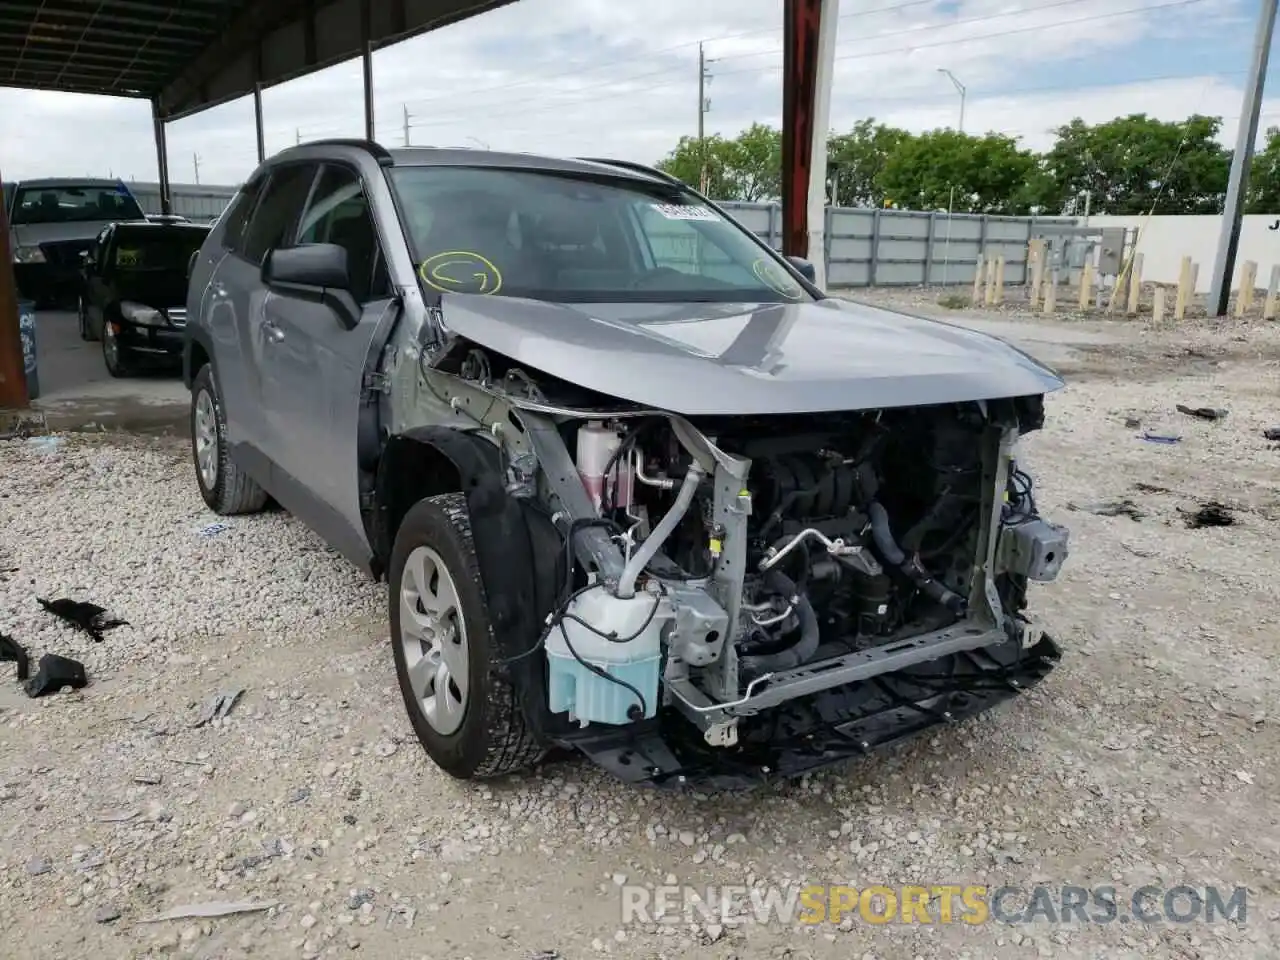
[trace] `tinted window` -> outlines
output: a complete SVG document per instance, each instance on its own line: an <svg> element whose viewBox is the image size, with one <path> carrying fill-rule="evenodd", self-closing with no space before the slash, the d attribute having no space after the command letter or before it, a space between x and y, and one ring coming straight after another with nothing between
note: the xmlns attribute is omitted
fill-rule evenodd
<svg viewBox="0 0 1280 960"><path fill-rule="evenodd" d="M239 250L242 242L245 226L261 191L262 186L266 179L265 175L260 174L242 187L223 215L227 219L222 237L222 243L225 248Z"/></svg>
<svg viewBox="0 0 1280 960"><path fill-rule="evenodd" d="M682 187L618 176L587 177L539 171L478 167L417 166L392 168L389 174L423 285L438 291L524 297L556 301L637 301L786 302L812 299L792 274L768 248Z"/></svg>
<svg viewBox="0 0 1280 960"><path fill-rule="evenodd" d="M158 227L139 229L121 227L116 230L117 235L111 263L120 271L185 271L193 253L199 249L208 232L200 229L177 227Z"/></svg>
<svg viewBox="0 0 1280 960"><path fill-rule="evenodd" d="M69 184L55 187L20 187L16 190L11 218L13 224L67 223L110 220L139 220L144 218L143 211L124 185Z"/></svg>
<svg viewBox="0 0 1280 960"><path fill-rule="evenodd" d="M290 244L295 226L310 189L316 169L314 164L283 166L273 172L246 228L240 251L247 260L260 265L269 249Z"/></svg>
<svg viewBox="0 0 1280 960"><path fill-rule="evenodd" d="M310 203L299 224L297 243L331 243L345 248L352 285L351 293L360 303L386 293L386 287L377 237L367 200L357 174L347 168L331 164L324 166Z"/></svg>

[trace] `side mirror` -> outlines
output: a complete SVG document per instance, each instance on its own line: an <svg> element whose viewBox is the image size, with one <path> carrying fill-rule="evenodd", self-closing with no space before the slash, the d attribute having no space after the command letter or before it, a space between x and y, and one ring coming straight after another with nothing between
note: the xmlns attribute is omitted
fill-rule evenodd
<svg viewBox="0 0 1280 960"><path fill-rule="evenodd" d="M796 256L787 256L787 261L803 276L811 283L816 283L816 271L812 262L804 258Z"/></svg>
<svg viewBox="0 0 1280 960"><path fill-rule="evenodd" d="M261 281L270 289L281 294L324 304L334 310L343 326L348 329L354 328L359 320L361 310L350 291L350 277L345 248L333 244L317 243L288 248L276 248L268 252L261 269Z"/></svg>

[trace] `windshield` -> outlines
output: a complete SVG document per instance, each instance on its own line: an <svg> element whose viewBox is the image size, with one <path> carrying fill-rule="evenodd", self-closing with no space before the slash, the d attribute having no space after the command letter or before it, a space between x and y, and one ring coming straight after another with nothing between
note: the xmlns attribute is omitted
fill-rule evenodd
<svg viewBox="0 0 1280 960"><path fill-rule="evenodd" d="M129 220L143 220L144 214L124 185L89 185L79 186L71 184L61 186L18 188L15 195L11 221L14 225Z"/></svg>
<svg viewBox="0 0 1280 960"><path fill-rule="evenodd" d="M114 266L123 271L146 270L170 270L185 273L191 257L201 246L207 234L206 230L188 227L172 228L159 227L129 230L117 227L117 234L113 255Z"/></svg>
<svg viewBox="0 0 1280 960"><path fill-rule="evenodd" d="M728 221L680 187L644 183L627 177L591 177L489 167L418 166L392 168L389 174L423 285L438 291L518 297L564 302L792 302L812 299L790 271L740 227Z"/></svg>

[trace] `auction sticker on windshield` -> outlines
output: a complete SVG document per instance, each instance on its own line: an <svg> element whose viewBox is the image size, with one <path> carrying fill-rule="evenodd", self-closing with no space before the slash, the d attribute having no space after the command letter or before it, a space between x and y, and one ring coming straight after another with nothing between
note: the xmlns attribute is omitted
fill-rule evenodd
<svg viewBox="0 0 1280 960"><path fill-rule="evenodd" d="M688 220L717 222L721 219L715 212L703 205L651 204L652 208L664 217L670 220Z"/></svg>

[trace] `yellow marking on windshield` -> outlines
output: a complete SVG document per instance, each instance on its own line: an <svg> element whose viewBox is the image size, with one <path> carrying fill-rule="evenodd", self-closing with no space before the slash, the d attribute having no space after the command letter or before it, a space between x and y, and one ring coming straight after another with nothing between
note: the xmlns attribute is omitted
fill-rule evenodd
<svg viewBox="0 0 1280 960"><path fill-rule="evenodd" d="M487 295L495 294L500 290L503 280L501 271L491 260L475 252L460 250L439 252L421 262L418 273L425 284L438 291Z"/></svg>
<svg viewBox="0 0 1280 960"><path fill-rule="evenodd" d="M789 299L798 300L802 299L804 295L803 288L777 264L762 258L755 261L752 266L752 271L756 277L776 292Z"/></svg>
<svg viewBox="0 0 1280 960"><path fill-rule="evenodd" d="M121 248L117 250L116 261L117 265L124 266L136 266L141 258L141 251L137 249L127 248Z"/></svg>

